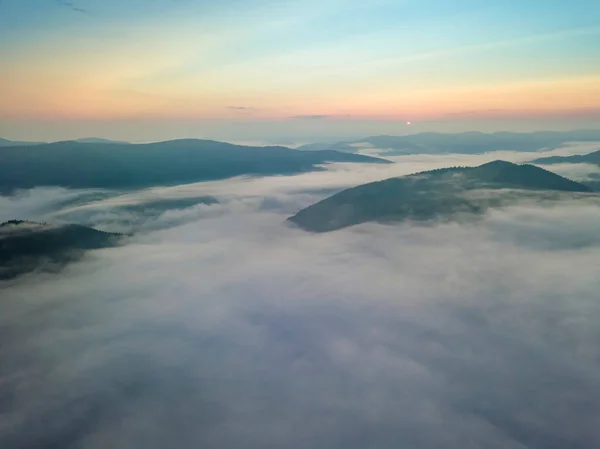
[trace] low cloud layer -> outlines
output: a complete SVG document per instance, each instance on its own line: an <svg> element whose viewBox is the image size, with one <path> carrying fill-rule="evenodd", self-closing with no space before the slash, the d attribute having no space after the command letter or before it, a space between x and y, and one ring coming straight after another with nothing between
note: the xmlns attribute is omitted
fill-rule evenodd
<svg viewBox="0 0 600 449"><path fill-rule="evenodd" d="M45 447L91 449L155 449L168 447L349 449L404 447L417 448L586 448L600 445L597 422L600 411L600 309L598 305L600 245L600 206L588 200L546 205L524 204L491 212L475 223L422 226L369 224L328 234L309 234L285 225L284 219L296 209L350 183L358 184L376 175L370 167L335 166L331 171L288 177L241 179L145 191L73 203L71 196L84 192L44 191L45 199L31 194L12 199L13 209L53 217L84 217L90 223L108 227L122 219L123 204L139 204L160 198L214 197L220 202L170 209L144 219L140 232L122 247L91 252L86 259L56 275L30 275L2 286L0 343L0 447Z"/></svg>
<svg viewBox="0 0 600 449"><path fill-rule="evenodd" d="M100 199L109 194L105 192L89 190L85 191L71 190L54 186L53 188L37 188L20 191L13 195L9 196L0 196L0 222L16 219L25 220L43 220L52 216L53 213L61 209L66 205L76 203L79 201L86 203L95 198Z"/></svg>

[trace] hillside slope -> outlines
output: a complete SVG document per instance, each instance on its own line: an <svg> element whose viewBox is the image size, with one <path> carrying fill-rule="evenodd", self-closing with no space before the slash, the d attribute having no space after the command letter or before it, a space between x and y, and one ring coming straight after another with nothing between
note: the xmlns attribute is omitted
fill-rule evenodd
<svg viewBox="0 0 600 449"><path fill-rule="evenodd" d="M572 164L581 163L596 164L600 165L600 150L594 152L582 155L564 156L556 156L541 158L535 160L530 163L537 164L541 164L546 165L564 163L574 163Z"/></svg>
<svg viewBox="0 0 600 449"><path fill-rule="evenodd" d="M72 224L59 226L17 220L13 220L0 224L0 279L9 279L24 273L38 269L54 269L76 260L87 250L110 247L118 244L121 234L109 233L86 227Z"/></svg>
<svg viewBox="0 0 600 449"><path fill-rule="evenodd" d="M80 143L72 141L33 146L0 148L0 191L7 191L38 186L59 186L75 188L124 188L169 185L219 179L242 175L268 175L298 173L317 169L319 164L334 162L388 163L384 160L360 155L328 151L303 152L283 147L247 147L220 142L201 140L177 140L150 144L117 144Z"/></svg>
<svg viewBox="0 0 600 449"><path fill-rule="evenodd" d="M539 191L582 193L592 192L590 188L582 184L569 180L546 170L530 165L518 165L508 162L496 161L476 167L447 168L371 183L348 189L301 210L289 220L304 229L316 232L326 232L370 221L387 221L447 219L466 214L480 213L490 207L499 205L508 198L514 199L532 192ZM507 189L503 195L493 192L501 189Z"/></svg>

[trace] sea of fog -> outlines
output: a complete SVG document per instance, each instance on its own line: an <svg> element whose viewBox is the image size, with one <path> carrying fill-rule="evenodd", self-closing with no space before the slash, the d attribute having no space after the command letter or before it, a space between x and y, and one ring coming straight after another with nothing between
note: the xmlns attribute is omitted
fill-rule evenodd
<svg viewBox="0 0 600 449"><path fill-rule="evenodd" d="M339 190L367 182L445 166L476 165L495 159L523 162L548 155L582 154L593 150L587 145L571 145L549 152L395 157L395 165L333 164L322 171L291 176L253 177L123 192L39 188L0 198L0 221L14 218L53 222L75 222L129 235L119 247L88 252L86 258L56 274L34 273L0 285L0 448L148 449L178 448L413 449L555 449L600 447L600 203L589 200L549 204L521 203L487 213L481 220L465 223L383 225L372 223L325 234L311 234L285 224L289 215ZM598 168L584 164L546 167L573 179L584 180Z"/></svg>

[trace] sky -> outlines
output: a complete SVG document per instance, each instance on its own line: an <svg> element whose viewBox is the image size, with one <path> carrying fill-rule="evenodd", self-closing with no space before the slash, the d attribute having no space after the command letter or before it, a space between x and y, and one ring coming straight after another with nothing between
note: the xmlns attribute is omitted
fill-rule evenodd
<svg viewBox="0 0 600 449"><path fill-rule="evenodd" d="M17 140L50 140L95 136L140 142L174 138L200 137L234 141L304 142L424 131L515 130L598 128L600 120L600 3L594 0L508 0L500 2L429 0L295 0L287 1L265 0L0 0L0 136Z"/></svg>

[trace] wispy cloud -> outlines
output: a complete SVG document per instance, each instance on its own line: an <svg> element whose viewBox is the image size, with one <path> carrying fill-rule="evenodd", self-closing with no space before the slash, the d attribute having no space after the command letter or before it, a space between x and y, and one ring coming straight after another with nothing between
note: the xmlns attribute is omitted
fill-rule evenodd
<svg viewBox="0 0 600 449"><path fill-rule="evenodd" d="M228 106L228 109L240 111L254 111L256 108L249 106Z"/></svg>
<svg viewBox="0 0 600 449"><path fill-rule="evenodd" d="M88 11L84 9L79 7L72 2L65 0L56 0L56 2L74 11L81 13L87 14L89 12Z"/></svg>

